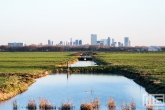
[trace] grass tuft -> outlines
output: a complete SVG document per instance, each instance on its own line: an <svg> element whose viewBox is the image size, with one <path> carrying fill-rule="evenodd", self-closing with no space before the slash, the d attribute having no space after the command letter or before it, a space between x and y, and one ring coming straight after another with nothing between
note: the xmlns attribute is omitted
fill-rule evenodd
<svg viewBox="0 0 165 110"><path fill-rule="evenodd" d="M35 100L29 100L27 108L29 110L36 110L37 108Z"/></svg>
<svg viewBox="0 0 165 110"><path fill-rule="evenodd" d="M116 103L113 97L110 97L109 101L108 102L108 106L109 110L115 110L116 108Z"/></svg>
<svg viewBox="0 0 165 110"><path fill-rule="evenodd" d="M83 103L81 104L80 109L81 110L99 110L100 106L100 102L99 98L95 98L95 99L89 102Z"/></svg>

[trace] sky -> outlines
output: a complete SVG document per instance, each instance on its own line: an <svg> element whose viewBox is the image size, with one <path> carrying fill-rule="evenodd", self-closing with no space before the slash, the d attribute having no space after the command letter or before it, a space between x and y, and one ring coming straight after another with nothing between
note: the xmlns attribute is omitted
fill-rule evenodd
<svg viewBox="0 0 165 110"><path fill-rule="evenodd" d="M91 34L97 34L97 40L110 38L114 38L116 42L124 42L124 37L129 37L132 46L149 46L154 45L161 46L165 46L165 0L0 0L0 45L7 45L8 42L22 42L27 45L32 44L38 44L40 43L47 44L48 39L53 40L55 45L61 41L69 41L71 37L73 40L80 39L83 41L83 44L90 44Z"/></svg>

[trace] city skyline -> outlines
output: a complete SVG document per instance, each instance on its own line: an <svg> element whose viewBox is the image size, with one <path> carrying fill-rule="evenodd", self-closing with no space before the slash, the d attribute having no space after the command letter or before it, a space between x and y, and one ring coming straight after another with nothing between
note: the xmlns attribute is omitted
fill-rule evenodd
<svg viewBox="0 0 165 110"><path fill-rule="evenodd" d="M123 37L128 36L131 38L131 46L150 46L154 45L161 46L165 46L165 30L165 16L164 9L165 1L163 0L156 1L154 0L147 1L141 0L134 0L136 1L128 0L125 1L121 0L117 1L103 0L104 1L91 0L89 1L85 0L75 1L77 0L63 1L57 1L51 0L47 1L43 0L30 0L26 1L14 0L5 0L0 2L0 8L1 6L0 15L0 35L1 39L0 41L0 45L5 45L10 42L23 42L28 45L33 44L37 44L41 43L46 44L48 39L51 39L56 44L60 41L66 41L71 38L75 39L80 38L83 42L83 44L90 44L90 37L91 33L97 33L98 39L110 37L111 38L115 38L115 41L124 42Z"/></svg>

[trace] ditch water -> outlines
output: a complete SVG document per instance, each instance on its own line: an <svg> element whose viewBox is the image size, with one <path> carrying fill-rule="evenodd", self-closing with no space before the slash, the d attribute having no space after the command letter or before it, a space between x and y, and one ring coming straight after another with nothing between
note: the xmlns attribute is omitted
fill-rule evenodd
<svg viewBox="0 0 165 110"><path fill-rule="evenodd" d="M0 110L12 110L12 104L14 100L18 100L17 101L19 107L18 110L27 110L26 107L30 99L34 99L37 103L38 106L39 100L40 98L44 98L47 99L57 107L60 107L62 103L66 101L67 100L72 101L74 106L75 106L75 110L79 110L80 108L80 104L83 102L89 101L97 97L99 98L101 103L100 108L101 106L100 110L108 110L107 105L108 100L111 96L112 97L114 98L118 107L117 110L120 110L121 102L122 101L126 103L130 103L133 98L136 104L136 110L145 110L145 108L143 105L143 94L148 94L143 87L140 86L134 82L134 81L123 76L118 75L98 74L97 73L93 74L69 74L71 75L63 74L53 74L37 79L35 83L31 85L27 91L7 101L0 103Z"/></svg>

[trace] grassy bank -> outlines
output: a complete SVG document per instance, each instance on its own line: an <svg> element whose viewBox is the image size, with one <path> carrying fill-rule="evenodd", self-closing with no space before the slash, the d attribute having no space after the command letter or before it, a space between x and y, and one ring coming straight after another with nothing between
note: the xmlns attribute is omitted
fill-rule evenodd
<svg viewBox="0 0 165 110"><path fill-rule="evenodd" d="M66 65L66 63L68 60L70 64L71 63L78 59L77 58L77 57L70 54L73 54L73 52L1 52L0 55L0 97L0 101L2 101L10 98L28 89L28 86L35 82L35 78L38 78L46 75L50 73L49 72L55 68L60 65Z"/></svg>
<svg viewBox="0 0 165 110"><path fill-rule="evenodd" d="M103 52L99 52L95 57L95 61L99 63L101 64L99 65L106 65L110 67L113 66L122 70L123 74L127 75L127 77L134 77L135 82L136 82L145 87L148 92L153 93L165 93L165 54L164 52L154 53L155 52L148 53L134 53L128 52L124 53L116 52L118 53L113 52L113 53ZM126 74L126 72L129 73L131 74Z"/></svg>

